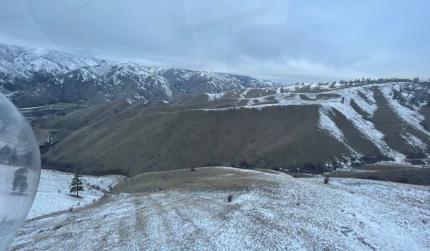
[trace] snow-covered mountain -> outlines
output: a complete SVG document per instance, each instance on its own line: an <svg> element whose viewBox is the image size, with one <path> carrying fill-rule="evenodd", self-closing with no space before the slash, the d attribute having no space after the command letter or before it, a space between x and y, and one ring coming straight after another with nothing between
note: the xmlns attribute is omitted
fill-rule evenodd
<svg viewBox="0 0 430 251"><path fill-rule="evenodd" d="M77 102L82 101L90 103L97 103L119 99L126 99L130 101L145 100L165 100L169 101L181 96L206 92L213 93L242 88L259 87L273 87L279 85L273 82L260 80L246 76L171 68L150 67L130 62L117 62L75 55L68 53L50 50L27 48L0 44L0 90L11 98L15 104L21 107L26 107L61 102Z"/></svg>

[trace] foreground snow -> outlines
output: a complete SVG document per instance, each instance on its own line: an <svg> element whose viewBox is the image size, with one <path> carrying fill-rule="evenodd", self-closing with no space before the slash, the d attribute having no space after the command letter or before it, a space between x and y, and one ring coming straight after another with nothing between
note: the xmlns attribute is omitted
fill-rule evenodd
<svg viewBox="0 0 430 251"><path fill-rule="evenodd" d="M185 250L272 250L277 249L304 250L430 250L430 188L426 187L374 181L347 179L332 179L328 185L323 184L320 179L295 179L286 175L255 172L241 172L225 169L227 173L216 178L226 182L246 178L248 186L242 190L230 191L201 189L201 191L176 189L150 193L113 195L94 206L73 212L68 212L31 221L26 224L10 250ZM226 203L226 197L230 193L234 194L232 203Z"/></svg>
<svg viewBox="0 0 430 251"><path fill-rule="evenodd" d="M99 199L114 185L121 179L121 176L112 175L99 177L93 176L83 176L82 178L84 185L84 191L80 191L81 199L70 195L69 190L69 186L74 174L42 169L38 190L30 212L27 218L29 219L43 215L84 206L93 203Z"/></svg>

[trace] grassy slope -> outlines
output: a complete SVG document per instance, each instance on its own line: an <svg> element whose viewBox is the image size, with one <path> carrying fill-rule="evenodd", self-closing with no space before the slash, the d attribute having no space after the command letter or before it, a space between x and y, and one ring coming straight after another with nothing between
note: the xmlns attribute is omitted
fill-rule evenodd
<svg viewBox="0 0 430 251"><path fill-rule="evenodd" d="M203 191L224 191L228 190L233 191L242 191L258 185L260 180L255 178L257 173L248 170L244 170L231 168L215 167L200 167L202 168L188 169L182 169L166 171L154 172L140 174L133 177L128 178L123 182L115 186L112 191L114 194L125 193L136 193L160 191L171 190L181 190L194 191L198 190ZM267 185L267 180L263 183Z"/></svg>
<svg viewBox="0 0 430 251"><path fill-rule="evenodd" d="M63 123L71 127L75 123L80 125L80 121L96 117L87 125L70 133L66 138L54 146L46 156L52 165L66 169L80 167L84 173L121 173L134 175L141 172L187 168L194 166L201 166L227 164L253 168L290 168L314 169L335 155L346 153L345 147L330 136L321 131L318 126L318 105L279 107L267 107L262 111L255 109L238 109L223 111L204 111L198 110L176 111L171 106L164 109L147 107L137 104L116 113L111 109L106 110L106 106L99 106L100 112L96 110L87 110L62 117L59 121L46 123L40 126L63 127Z"/></svg>
<svg viewBox="0 0 430 251"><path fill-rule="evenodd" d="M206 108L211 109L236 106L250 101L240 100L240 96L252 97L267 94L265 89L251 89L244 92L227 92L220 98L208 103L206 94L180 99L168 105L153 101L147 104L139 103L132 105L121 101L95 106L57 118L37 122L36 126L54 134L54 141L65 138L58 143L44 156L52 167L63 170L69 170L77 168L86 173L94 174L117 173L134 175L143 172L216 165L239 166L245 168L279 168L309 172L321 171L321 164L348 153L346 147L318 127L319 105L301 105L282 107L267 107L260 109L235 109L203 111L195 109ZM376 128L385 135L384 139L391 148L404 154L413 159L422 157L421 150L408 144L402 136L409 134L414 135L426 144L430 143L430 138L404 121L392 108L379 90L375 89L374 94L378 108L373 117L358 108L357 104L352 107L374 124ZM368 161L383 160L387 158L380 154L377 148L356 129L349 119L335 110L332 119L341 130L348 145L356 151L363 154ZM428 110L425 106L422 111L426 117L424 125L428 124Z"/></svg>

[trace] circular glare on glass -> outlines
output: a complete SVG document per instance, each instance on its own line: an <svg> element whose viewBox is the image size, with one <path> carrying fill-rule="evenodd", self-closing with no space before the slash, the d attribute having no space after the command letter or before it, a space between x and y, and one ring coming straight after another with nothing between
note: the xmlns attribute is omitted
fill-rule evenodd
<svg viewBox="0 0 430 251"><path fill-rule="evenodd" d="M4 96L0 93L0 250L5 250L16 234L19 228L25 220L33 202L39 181L41 168L39 148L31 127L13 104Z"/></svg>

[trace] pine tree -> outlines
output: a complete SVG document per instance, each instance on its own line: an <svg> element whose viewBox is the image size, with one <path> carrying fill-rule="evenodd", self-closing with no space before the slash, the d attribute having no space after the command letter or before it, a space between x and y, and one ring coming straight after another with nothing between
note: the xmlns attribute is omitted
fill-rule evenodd
<svg viewBox="0 0 430 251"><path fill-rule="evenodd" d="M80 178L81 176L76 173L75 174L70 185L70 193L76 193L76 197L79 197L79 191L83 191L83 184L81 179Z"/></svg>

